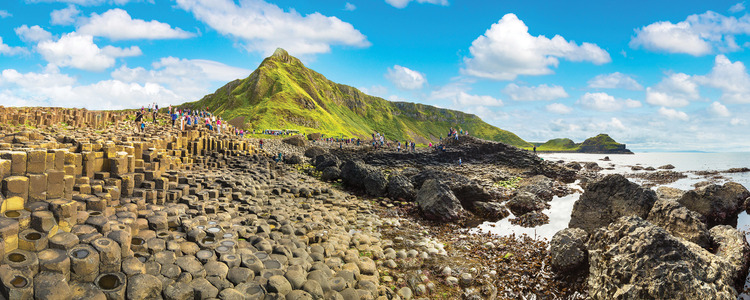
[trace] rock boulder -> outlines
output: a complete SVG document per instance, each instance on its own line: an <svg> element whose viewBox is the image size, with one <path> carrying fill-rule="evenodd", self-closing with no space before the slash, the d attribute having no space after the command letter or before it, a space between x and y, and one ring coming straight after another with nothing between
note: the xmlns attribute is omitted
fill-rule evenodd
<svg viewBox="0 0 750 300"><path fill-rule="evenodd" d="M580 228L592 233L595 229L606 226L615 221L622 216L638 216L642 218L647 218L648 214L657 198L655 192L649 189L645 189L618 174L605 176L601 181L588 184L584 192L574 206L569 224L570 228Z"/></svg>
<svg viewBox="0 0 750 300"><path fill-rule="evenodd" d="M655 202L648 216L648 221L665 229L675 236L680 237L697 244L707 250L709 246L709 235L705 223L702 222L698 213L691 211L684 207L675 200L660 199Z"/></svg>
<svg viewBox="0 0 750 300"><path fill-rule="evenodd" d="M295 146L304 147L306 143L306 139L304 136L300 135L296 135L283 139L282 142L288 144Z"/></svg>
<svg viewBox="0 0 750 300"><path fill-rule="evenodd" d="M738 214L742 211L745 199L750 197L750 193L745 187L740 184L732 182L728 182L723 185L710 184L687 192L680 198L679 202L685 207L702 215L709 229L716 225L729 225L736 228Z"/></svg>
<svg viewBox="0 0 750 300"><path fill-rule="evenodd" d="M429 179L422 184L422 186L416 195L416 201L427 219L441 221L454 221L463 217L466 213L460 202L446 185L442 184L437 180L433 179Z"/></svg>
<svg viewBox="0 0 750 300"><path fill-rule="evenodd" d="M605 228L596 230L588 241L590 273L588 277L589 295L594 299L671 299L678 295L683 299L737 299L737 292L734 286L737 267L722 257L713 254L693 243L688 243L671 235L668 231L636 216L623 217Z"/></svg>
<svg viewBox="0 0 750 300"><path fill-rule="evenodd" d="M551 265L552 269L560 274L569 275L578 274L582 272L587 272L588 268L588 253L586 247L586 243L589 237L587 232L578 228L566 228L556 233L553 237L550 243L550 247Z"/></svg>

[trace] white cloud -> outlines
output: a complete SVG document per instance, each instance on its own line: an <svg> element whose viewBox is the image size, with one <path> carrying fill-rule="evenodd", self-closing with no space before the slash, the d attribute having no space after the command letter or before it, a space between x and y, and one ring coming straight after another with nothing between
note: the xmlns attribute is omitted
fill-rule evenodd
<svg viewBox="0 0 750 300"><path fill-rule="evenodd" d="M25 53L27 52L27 50L21 47L12 47L8 45L3 43L2 37L0 37L0 55L15 55Z"/></svg>
<svg viewBox="0 0 750 300"><path fill-rule="evenodd" d="M29 27L26 24L21 26L14 29L14 30L21 40L28 43L36 43L38 42L52 39L52 34L49 32L41 28L40 26L36 25Z"/></svg>
<svg viewBox="0 0 750 300"><path fill-rule="evenodd" d="M5 10L0 10L0 18L7 18L12 16L12 14Z"/></svg>
<svg viewBox="0 0 750 300"><path fill-rule="evenodd" d="M460 71L466 74L478 77L500 80L513 80L519 75L542 75L554 73L550 67L558 67L560 57L570 61L579 62L585 61L597 64L603 64L611 61L610 55L595 44L583 43L579 46L574 41L566 41L563 37L556 35L551 39L544 36L533 36L529 34L527 26L514 14L507 14L482 35L472 42L470 49L471 57L464 58L465 68Z"/></svg>
<svg viewBox="0 0 750 300"><path fill-rule="evenodd" d="M732 118L734 119L730 120L730 124L734 126L744 126L748 125L748 121L744 119L736 118Z"/></svg>
<svg viewBox="0 0 750 300"><path fill-rule="evenodd" d="M50 24L55 25L71 25L75 23L76 18L80 15L81 11L77 9L74 5L71 4L66 8L52 11L50 14L51 19Z"/></svg>
<svg viewBox="0 0 750 300"><path fill-rule="evenodd" d="M94 6L101 5L107 3L118 5L122 6L130 2L143 2L143 0L26 0L27 3L63 3L74 4L84 6ZM154 0L147 0L149 2L153 4Z"/></svg>
<svg viewBox="0 0 750 300"><path fill-rule="evenodd" d="M740 2L733 5L728 9L731 13L736 13L746 10L745 1L742 2Z"/></svg>
<svg viewBox="0 0 750 300"><path fill-rule="evenodd" d="M585 93L576 103L592 110L609 112L621 110L625 108L636 108L641 106L641 102L630 99L621 100L623 99L618 99L606 93Z"/></svg>
<svg viewBox="0 0 750 300"><path fill-rule="evenodd" d="M588 88L616 89L615 88L621 89L634 90L641 90L644 88L637 81L628 75L617 72L613 72L615 73L597 75L597 76L588 81Z"/></svg>
<svg viewBox="0 0 750 300"><path fill-rule="evenodd" d="M451 83L431 92L430 96L427 98L430 100L450 100L454 107L460 110L467 110L472 107L479 106L489 107L503 106L503 101L488 95L476 95L468 93L471 89L462 83Z"/></svg>
<svg viewBox="0 0 750 300"><path fill-rule="evenodd" d="M562 86L542 84L538 86L519 86L513 83L510 83L501 91L513 100L520 101L535 101L539 100L544 101L549 101L569 97L569 96Z"/></svg>
<svg viewBox="0 0 750 300"><path fill-rule="evenodd" d="M359 90L368 95L375 96L383 98L388 94L388 90L386 87L379 85L375 85L368 88L364 87L360 87Z"/></svg>
<svg viewBox="0 0 750 300"><path fill-rule="evenodd" d="M277 6L261 0L239 0L239 7L234 0L177 0L177 5L181 8L192 13L195 17L208 25L219 33L240 39L248 51L257 51L267 54L272 53L278 46L293 54L298 55L330 52L330 46L339 45L361 47L371 46L366 37L351 25L335 17L327 17L317 12L304 16L293 10L286 12Z"/></svg>
<svg viewBox="0 0 750 300"><path fill-rule="evenodd" d="M698 86L689 75L682 73L676 73L668 76L655 86L646 88L646 102L652 105L670 107L683 107L689 105L690 101L696 100L700 98L699 93Z"/></svg>
<svg viewBox="0 0 750 300"><path fill-rule="evenodd" d="M720 100L731 103L750 103L750 76L747 72L745 65L741 61L731 62L725 55L717 55L715 59L715 63L710 73L704 76L694 76L694 80L700 84L716 88L722 91L722 96Z"/></svg>
<svg viewBox="0 0 750 300"><path fill-rule="evenodd" d="M641 47L653 51L672 53L683 53L695 56L707 55L717 50L721 52L736 51L740 49L735 40L735 35L750 35L750 15L745 15L739 18L731 16L729 17L710 11L700 14L689 15L686 20L675 24L668 21L657 22L635 30L635 34L630 43L631 48L637 48Z"/></svg>
<svg viewBox="0 0 750 300"><path fill-rule="evenodd" d="M134 19L124 10L116 8L101 14L92 13L90 18L81 26L77 30L79 33L88 35L106 37L112 40L152 39L182 39L191 37L195 35L178 28L172 28L169 24L163 23L153 20L148 22L140 19Z"/></svg>
<svg viewBox="0 0 750 300"><path fill-rule="evenodd" d="M344 10L347 11L352 11L356 10L357 7L353 4L348 2L346 2Z"/></svg>
<svg viewBox="0 0 750 300"><path fill-rule="evenodd" d="M392 83L398 88L404 90L412 90L421 89L427 82L425 75L421 73L399 65L394 65L393 69L389 67L385 77L387 79Z"/></svg>
<svg viewBox="0 0 750 300"><path fill-rule="evenodd" d="M659 114L665 117L670 120L678 120L687 121L689 120L689 116L684 112L666 108L665 107L661 107L658 111Z"/></svg>
<svg viewBox="0 0 750 300"><path fill-rule="evenodd" d="M558 114L568 114L572 112L573 110L572 108L560 103L553 103L546 106L545 107L548 112L550 112Z"/></svg>
<svg viewBox="0 0 750 300"><path fill-rule="evenodd" d="M116 58L121 57L137 56L142 54L141 50L136 45L129 48L121 48L110 46L106 46L100 49L93 41L93 37L89 35L83 35L73 32L65 35L56 41L49 40L40 42L37 46L37 51L51 64L55 66L66 66L91 71L102 71L113 66Z"/></svg>
<svg viewBox="0 0 750 300"><path fill-rule="evenodd" d="M719 102L714 102L708 107L708 111L717 116L722 117L727 117L731 116L731 114L727 107L722 104Z"/></svg>
<svg viewBox="0 0 750 300"><path fill-rule="evenodd" d="M406 7L409 3L415 1L419 3L426 3L447 6L450 4L447 0L385 0L386 2L394 7L399 8L401 9Z"/></svg>
<svg viewBox="0 0 750 300"><path fill-rule="evenodd" d="M1 85L4 89L0 92L0 101L15 106L45 106L68 107L84 107L90 109L121 109L138 107L147 102L157 102L161 104L178 104L185 100L160 85L152 83L141 84L124 82L117 80L106 80L87 85L79 85L74 78L60 73L53 68L45 73L21 73L12 69L7 69L0 73L0 79ZM14 100L6 102L5 100Z"/></svg>
<svg viewBox="0 0 750 300"><path fill-rule="evenodd" d="M156 83L167 87L173 91L177 91L180 96L188 99L197 100L205 94L210 86L210 82L226 82L247 77L253 71L251 70L229 66L219 62L207 60L198 60L180 59L172 57L166 57L152 64L153 69L147 70L141 67L131 68L123 66L115 70L111 73L112 78L116 80L129 83L133 82L143 84Z"/></svg>
<svg viewBox="0 0 750 300"><path fill-rule="evenodd" d="M460 92L456 100L456 104L463 106L503 106L502 100L486 95L475 95L469 94L465 92Z"/></svg>

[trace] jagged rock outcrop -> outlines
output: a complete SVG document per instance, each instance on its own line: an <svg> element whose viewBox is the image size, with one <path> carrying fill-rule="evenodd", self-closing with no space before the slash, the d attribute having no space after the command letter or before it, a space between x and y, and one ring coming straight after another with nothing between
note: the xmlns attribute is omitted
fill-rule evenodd
<svg viewBox="0 0 750 300"><path fill-rule="evenodd" d="M306 143L306 139L304 136L300 135L296 135L283 139L282 142L292 145L302 147L304 147Z"/></svg>
<svg viewBox="0 0 750 300"><path fill-rule="evenodd" d="M520 182L517 191L522 192L528 192L533 194L545 201L551 201L554 196L563 196L569 193L569 189L565 186L543 175L537 175Z"/></svg>
<svg viewBox="0 0 750 300"><path fill-rule="evenodd" d="M363 189L370 195L375 196L381 196L385 194L388 182L384 174L377 168L369 166L360 160L350 160L341 165L341 177L347 185Z"/></svg>
<svg viewBox="0 0 750 300"><path fill-rule="evenodd" d="M413 201L416 194L416 190L410 180L406 177L400 174L391 174L388 179L387 190L389 197L398 200Z"/></svg>
<svg viewBox="0 0 750 300"><path fill-rule="evenodd" d="M737 299L735 280L738 276L735 265L724 257L713 254L693 243L688 243L671 235L668 231L636 216L623 217L606 227L596 230L588 241L590 273L588 279L589 295L594 299L672 299L676 297L682 299Z"/></svg>
<svg viewBox="0 0 750 300"><path fill-rule="evenodd" d="M552 269L559 274L568 276L577 274L582 272L586 273L588 270L588 253L586 247L586 243L589 237L587 232L578 228L566 228L556 233L552 238L550 245L550 261Z"/></svg>
<svg viewBox="0 0 750 300"><path fill-rule="evenodd" d="M684 206L702 215L709 229L716 225L725 225L736 226L738 214L743 210L743 206L746 198L750 197L750 193L743 185L733 182L728 182L723 185L710 184L687 192L680 198L679 202Z"/></svg>
<svg viewBox="0 0 750 300"><path fill-rule="evenodd" d="M654 204L648 215L648 221L665 229L675 236L683 238L704 248L708 249L710 241L708 231L705 223L700 220L700 215L686 208L675 200L667 199L659 199Z"/></svg>
<svg viewBox="0 0 750 300"><path fill-rule="evenodd" d="M750 248L744 234L732 227L727 225L719 225L709 229L709 234L712 244L716 256L721 257L727 260L733 269L735 288L740 289L744 286L745 280L748 274L748 269L750 266Z"/></svg>
<svg viewBox="0 0 750 300"><path fill-rule="evenodd" d="M416 195L416 201L427 219L439 221L456 221L467 215L460 202L448 187L435 179L427 179L422 185Z"/></svg>
<svg viewBox="0 0 750 300"><path fill-rule="evenodd" d="M605 177L600 181L589 184L580 198L574 205L569 224L570 228L580 228L591 233L597 228L604 227L623 216L638 216L642 218L647 218L648 214L657 198L655 192L651 190L643 188L635 183L631 182L621 175L613 174Z"/></svg>
<svg viewBox="0 0 750 300"><path fill-rule="evenodd" d="M506 205L515 216L521 216L527 213L534 211L540 211L544 209L549 208L549 204L548 204L534 194L527 192L518 192L515 197L506 202Z"/></svg>

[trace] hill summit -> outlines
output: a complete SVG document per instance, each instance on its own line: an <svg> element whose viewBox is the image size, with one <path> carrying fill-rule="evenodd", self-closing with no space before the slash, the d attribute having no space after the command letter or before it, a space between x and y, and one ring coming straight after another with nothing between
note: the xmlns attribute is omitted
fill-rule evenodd
<svg viewBox="0 0 750 300"><path fill-rule="evenodd" d="M222 117L236 127L259 130L274 129L291 129L306 133L321 133L327 136L369 138L373 132L384 133L387 139L412 140L422 143L435 142L442 136L446 136L451 127L468 131L472 136L502 142L521 147L527 147L531 145L512 133L488 124L475 115L427 105L407 102L393 102L365 94L353 87L332 82L322 75L304 66L302 62L279 47L271 56L264 59L257 69L244 79L232 81L198 101L183 104L182 107L207 110Z"/></svg>
<svg viewBox="0 0 750 300"><path fill-rule="evenodd" d="M617 154L633 154L630 150L626 149L626 145L617 142L608 135L606 134L600 134L598 135L587 139L581 143L575 143L571 140L567 138L553 139L543 143L535 143L538 151L545 152L567 152L590 153Z"/></svg>

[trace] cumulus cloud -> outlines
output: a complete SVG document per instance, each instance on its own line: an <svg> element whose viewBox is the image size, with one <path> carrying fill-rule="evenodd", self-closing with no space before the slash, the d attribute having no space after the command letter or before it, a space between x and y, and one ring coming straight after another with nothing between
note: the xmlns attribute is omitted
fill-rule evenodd
<svg viewBox="0 0 750 300"><path fill-rule="evenodd" d="M412 90L421 89L427 82L425 75L421 73L399 65L394 65L393 69L389 67L385 77L387 79L392 83L398 88L404 90Z"/></svg>
<svg viewBox="0 0 750 300"><path fill-rule="evenodd" d="M150 21L146 21L138 19L134 19L124 10L117 8L109 10L101 15L94 13L87 20L77 31L82 34L86 34L94 36L106 37L112 40L153 39L182 39L192 37L195 35L178 28L173 28L168 24L159 22L154 20Z"/></svg>
<svg viewBox="0 0 750 300"><path fill-rule="evenodd" d="M539 100L544 101L549 101L567 97L569 96L562 86L542 84L538 86L519 86L513 83L510 83L501 91L513 100L518 101L535 101Z"/></svg>
<svg viewBox="0 0 750 300"><path fill-rule="evenodd" d="M719 102L714 102L708 107L708 111L717 116L722 117L727 117L731 116L731 114L727 107L722 104Z"/></svg>
<svg viewBox="0 0 750 300"><path fill-rule="evenodd" d="M12 69L7 69L0 73L0 82L4 88L0 94L0 100L11 105L22 106L47 106L70 107L85 107L89 109L121 109L139 107L145 102L153 102L177 104L184 100L174 93L157 84L151 83L142 84L128 83L117 80L104 80L88 85L79 85L75 79L67 75L58 73L56 69L42 73L21 73ZM6 99L15 101L5 102Z"/></svg>
<svg viewBox="0 0 750 300"><path fill-rule="evenodd" d="M661 107L658 111L659 114L665 117L670 120L676 120L687 121L689 120L689 116L684 112L673 109L665 108L666 107Z"/></svg>
<svg viewBox="0 0 750 300"><path fill-rule="evenodd" d="M25 53L28 51L24 48L20 47L12 47L8 45L3 43L2 37L0 37L0 55L15 55L23 53Z"/></svg>
<svg viewBox="0 0 750 300"><path fill-rule="evenodd" d="M740 2L733 5L728 9L731 13L736 13L746 10L745 1L742 2Z"/></svg>
<svg viewBox="0 0 750 300"><path fill-rule="evenodd" d="M21 26L14 29L15 32L19 38L25 42L30 43L36 43L38 42L52 39L52 34L49 32L41 28L40 26L36 25L29 27L26 24Z"/></svg>
<svg viewBox="0 0 750 300"><path fill-rule="evenodd" d="M694 80L700 84L719 89L722 93L721 100L730 103L750 103L750 76L747 72L745 65L741 61L731 62L725 55L717 55L715 59L715 63L711 71L706 76L694 76Z"/></svg>
<svg viewBox="0 0 750 300"><path fill-rule="evenodd" d="M379 85L375 85L368 88L369 87L360 87L359 90L366 94L383 98L388 94L388 90L386 87Z"/></svg>
<svg viewBox="0 0 750 300"><path fill-rule="evenodd" d="M0 18L7 18L12 16L12 14L5 10L0 10Z"/></svg>
<svg viewBox="0 0 750 300"><path fill-rule="evenodd" d="M613 89L642 90L643 86L641 85L634 79L628 75L617 72L613 72L615 73L597 75L597 76L588 81L588 87L591 88Z"/></svg>
<svg viewBox="0 0 750 300"><path fill-rule="evenodd" d="M154 83L162 85L173 91L179 91L180 95L189 99L197 99L204 95L209 87L209 82L226 82L241 78L245 78L252 72L251 70L229 66L219 62L207 60L196 60L182 59L171 57L166 57L152 64L152 69L148 70L142 67L130 68L126 66L122 66L111 73L112 78L116 80L128 83L138 83L143 84Z"/></svg>
<svg viewBox="0 0 750 300"><path fill-rule="evenodd" d="M744 126L748 125L748 121L744 119L736 118L734 118L730 120L730 124L734 126Z"/></svg>
<svg viewBox="0 0 750 300"><path fill-rule="evenodd" d="M66 8L52 11L50 14L51 19L50 23L53 25L71 25L75 23L76 18L80 15L81 11L77 9L75 5L70 5Z"/></svg>
<svg viewBox="0 0 750 300"><path fill-rule="evenodd" d="M353 4L348 2L346 2L344 10L347 11L352 11L356 10L357 7Z"/></svg>
<svg viewBox="0 0 750 300"><path fill-rule="evenodd" d="M643 106L640 101L629 99L618 99L606 93L585 93L576 103L592 110L608 112L617 111L627 108L635 108Z"/></svg>
<svg viewBox="0 0 750 300"><path fill-rule="evenodd" d="M672 53L682 53L697 56L707 55L717 50L721 52L736 51L740 49L735 40L736 35L750 35L750 15L745 15L739 18L732 16L726 16L710 11L700 14L689 15L686 20L675 24L668 21L657 22L635 30L635 35L630 42L631 48L643 48L653 51Z"/></svg>
<svg viewBox="0 0 750 300"><path fill-rule="evenodd" d="M294 10L287 12L275 5L261 0L240 0L238 5L232 0L177 0L178 7L190 12L198 19L220 33L229 36L240 39L247 50L270 54L278 47L284 48L291 53L298 55L306 54L325 53L330 52L331 45L341 45L359 47L366 47L371 46L366 37L351 25L335 17L328 17L316 12L308 15L303 16Z"/></svg>
<svg viewBox="0 0 750 300"><path fill-rule="evenodd" d="M477 95L468 93L471 89L462 83L453 83L444 86L436 90L432 91L428 99L431 100L449 100L453 105L453 107L458 109L463 110L478 106L491 107L503 106L504 104L502 100L486 95Z"/></svg>
<svg viewBox="0 0 750 300"><path fill-rule="evenodd" d="M65 35L56 41L48 40L40 42L36 48L46 61L55 66L66 66L89 71L102 71L113 66L116 58L123 57L137 56L142 54L140 48L136 46L128 48L122 48L110 46L100 48L94 43L92 35L83 35L73 32Z"/></svg>
<svg viewBox="0 0 750 300"><path fill-rule="evenodd" d="M700 98L699 93L698 86L689 75L682 73L676 73L670 75L653 87L648 87L646 90L646 102L652 105L668 107L683 107L689 105L690 101L696 100Z"/></svg>
<svg viewBox="0 0 750 300"><path fill-rule="evenodd" d="M124 5L130 2L141 2L144 0L26 0L27 3L63 3L74 4L84 6L95 6L104 4L108 3L118 5ZM153 3L154 0L146 0L149 2Z"/></svg>
<svg viewBox="0 0 750 300"><path fill-rule="evenodd" d="M553 103L546 106L545 105L545 109L549 112L559 114L568 114L572 112L573 110L572 108L560 103Z"/></svg>
<svg viewBox="0 0 750 300"><path fill-rule="evenodd" d="M543 35L535 36L530 35L527 26L514 14L507 14L482 35L474 40L470 48L471 57L464 58L465 68L462 69L462 73L478 77L500 80L513 80L519 75L542 75L554 73L550 67L557 67L561 58L575 62L590 62L596 64L603 64L611 61L610 55L604 50L594 44L588 43L577 44L573 41L567 41L562 37L556 34L551 40Z"/></svg>
<svg viewBox="0 0 750 300"><path fill-rule="evenodd" d="M411 2L426 3L439 5L444 6L448 6L449 4L450 3L446 0L385 0L386 2L394 7L399 8L399 9L404 8Z"/></svg>

